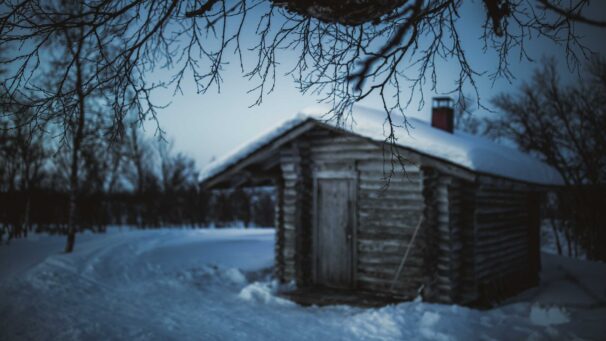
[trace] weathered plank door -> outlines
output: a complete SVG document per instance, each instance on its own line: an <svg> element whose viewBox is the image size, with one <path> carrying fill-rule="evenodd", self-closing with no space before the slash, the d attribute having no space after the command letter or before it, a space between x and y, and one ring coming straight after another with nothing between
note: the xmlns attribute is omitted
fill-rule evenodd
<svg viewBox="0 0 606 341"><path fill-rule="evenodd" d="M315 281L318 285L337 288L350 288L354 286L354 252L356 179L348 176L334 176L336 173L320 173L315 180L314 202L315 218L314 258L315 262Z"/></svg>

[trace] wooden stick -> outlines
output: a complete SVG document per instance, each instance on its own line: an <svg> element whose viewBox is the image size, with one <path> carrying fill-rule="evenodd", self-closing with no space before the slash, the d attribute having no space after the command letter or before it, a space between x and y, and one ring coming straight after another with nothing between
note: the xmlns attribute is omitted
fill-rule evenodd
<svg viewBox="0 0 606 341"><path fill-rule="evenodd" d="M422 215L415 229L410 242L408 243L406 251L399 265L399 267L396 273L390 289L391 290L393 291L395 287L397 281L409 254L411 248L414 242L421 225L424 219L424 216Z"/></svg>

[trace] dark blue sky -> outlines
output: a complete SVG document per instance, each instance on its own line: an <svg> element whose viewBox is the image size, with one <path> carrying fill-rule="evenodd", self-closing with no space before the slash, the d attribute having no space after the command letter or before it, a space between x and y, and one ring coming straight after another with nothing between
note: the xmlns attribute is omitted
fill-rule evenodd
<svg viewBox="0 0 606 341"><path fill-rule="evenodd" d="M160 91L155 95L158 101L173 104L162 110L159 117L161 125L175 145L175 150L184 152L195 159L198 165L203 167L213 158L221 155L261 133L278 121L293 115L301 108L314 104L320 97L300 94L291 78L284 75L294 63L294 53L284 51L280 56L275 92L265 96L262 105L250 107L255 101L257 95L246 93L257 83L245 80L235 57L229 58L230 64L224 70L220 94L214 88L205 94L198 95L192 80L188 79L183 86L183 95L172 96L172 90ZM501 92L512 92L540 66L541 58L545 56L553 56L557 59L565 81L583 81L567 69L563 48L543 39L533 39L528 42L528 51L534 62L518 59L518 50L511 51L511 68L516 79L511 83L501 78L494 83L486 76L477 77L481 100L488 106L490 98ZM461 17L457 23L465 52L476 70L490 73L496 66L496 55L490 50L486 53L482 52L481 27L485 16L481 2L466 2L461 12ZM459 66L453 61L447 61L440 64L438 78L438 93L431 91L428 85L424 88L426 103L431 96L452 90ZM606 30L579 25L579 32L585 36L585 43L601 55L606 53L605 41ZM420 96L416 93L413 102L408 108L407 115L427 120L431 111L428 103L423 108L418 107ZM380 99L376 95L360 103L368 107L381 108ZM248 30L243 41L245 46L252 46L256 41L254 30ZM592 13L599 13L602 18L606 16L606 4L599 2ZM170 70L153 74L152 80L166 79L170 74ZM250 54L244 54L244 64L249 66L252 62ZM148 131L151 135L155 131L150 124ZM468 88L467 94L472 94L472 89ZM479 115L486 114L478 111Z"/></svg>

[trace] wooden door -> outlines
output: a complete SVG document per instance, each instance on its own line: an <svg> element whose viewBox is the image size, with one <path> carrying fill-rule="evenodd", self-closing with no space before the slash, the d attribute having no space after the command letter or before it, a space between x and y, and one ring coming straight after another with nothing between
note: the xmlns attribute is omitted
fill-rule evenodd
<svg viewBox="0 0 606 341"><path fill-rule="evenodd" d="M350 288L354 286L353 261L354 252L353 248L355 228L355 180L344 178L324 178L320 177L315 180L315 229L315 245L314 249L315 257L315 280L318 285L337 288Z"/></svg>

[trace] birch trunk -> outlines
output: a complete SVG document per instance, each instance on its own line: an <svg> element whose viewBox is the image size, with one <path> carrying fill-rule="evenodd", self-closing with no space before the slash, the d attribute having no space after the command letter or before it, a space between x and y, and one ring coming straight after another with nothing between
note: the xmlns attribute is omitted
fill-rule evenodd
<svg viewBox="0 0 606 341"><path fill-rule="evenodd" d="M68 218L68 222L67 241L65 249L65 253L71 253L74 248L77 225L77 198L78 194L79 158L79 154L84 132L85 110L85 96L82 79L82 66L80 57L80 53L82 45L82 34L75 55L76 77L76 89L78 104L78 110L75 130L73 134L70 179L69 209Z"/></svg>

